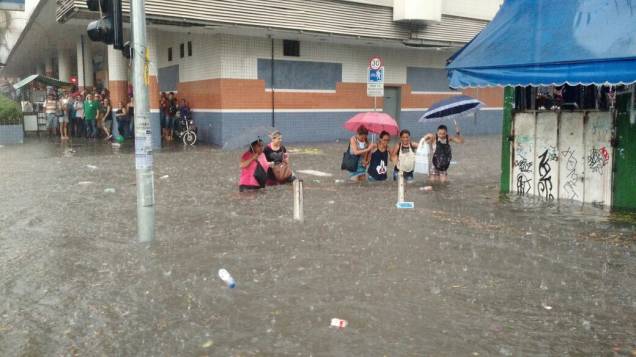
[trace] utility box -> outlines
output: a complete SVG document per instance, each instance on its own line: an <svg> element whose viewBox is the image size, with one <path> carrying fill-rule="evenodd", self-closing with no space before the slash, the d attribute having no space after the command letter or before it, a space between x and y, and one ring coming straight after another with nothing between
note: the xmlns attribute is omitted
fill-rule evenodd
<svg viewBox="0 0 636 357"><path fill-rule="evenodd" d="M412 22L425 24L430 23L437 23L441 22L442 10L442 0L394 0L393 13L393 20L403 22Z"/></svg>

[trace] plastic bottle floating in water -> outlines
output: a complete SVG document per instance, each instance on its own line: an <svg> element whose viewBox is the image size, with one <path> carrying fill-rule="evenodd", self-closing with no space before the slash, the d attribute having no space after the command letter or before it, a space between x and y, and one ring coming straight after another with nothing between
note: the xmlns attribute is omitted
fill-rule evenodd
<svg viewBox="0 0 636 357"><path fill-rule="evenodd" d="M224 281L229 288L234 288L236 287L236 283L234 279L226 269L220 269L218 273L220 279Z"/></svg>

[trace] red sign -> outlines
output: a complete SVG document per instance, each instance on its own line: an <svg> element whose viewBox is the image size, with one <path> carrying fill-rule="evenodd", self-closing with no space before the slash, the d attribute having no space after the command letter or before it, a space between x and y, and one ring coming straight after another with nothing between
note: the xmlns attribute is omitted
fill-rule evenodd
<svg viewBox="0 0 636 357"><path fill-rule="evenodd" d="M70 82L74 84L77 84L77 77L75 76L71 76L70 78Z"/></svg>
<svg viewBox="0 0 636 357"><path fill-rule="evenodd" d="M375 70L377 70L384 66L382 58L379 56L374 56L369 59L369 68Z"/></svg>

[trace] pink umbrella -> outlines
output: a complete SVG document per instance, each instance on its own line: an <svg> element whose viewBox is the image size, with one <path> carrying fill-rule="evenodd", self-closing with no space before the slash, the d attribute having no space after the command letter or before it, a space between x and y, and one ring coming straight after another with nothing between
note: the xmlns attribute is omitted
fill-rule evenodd
<svg viewBox="0 0 636 357"><path fill-rule="evenodd" d="M343 126L347 130L355 132L361 126L366 127L370 132L378 134L383 131L387 131L391 135L397 135L399 131L399 127L395 120L388 114L380 112L365 112L357 114L348 120Z"/></svg>

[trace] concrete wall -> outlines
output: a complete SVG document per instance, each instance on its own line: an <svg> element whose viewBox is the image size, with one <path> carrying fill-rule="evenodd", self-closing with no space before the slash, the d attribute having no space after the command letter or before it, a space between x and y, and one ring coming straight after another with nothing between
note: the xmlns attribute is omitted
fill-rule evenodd
<svg viewBox="0 0 636 357"><path fill-rule="evenodd" d="M511 191L522 196L536 196L548 201L559 199L575 200L608 206L612 205L612 183L613 149L610 143L612 120L610 112L565 112L561 113L551 112L539 112L537 113L518 113L514 115L513 122L515 137L512 161L513 167L511 178Z"/></svg>

